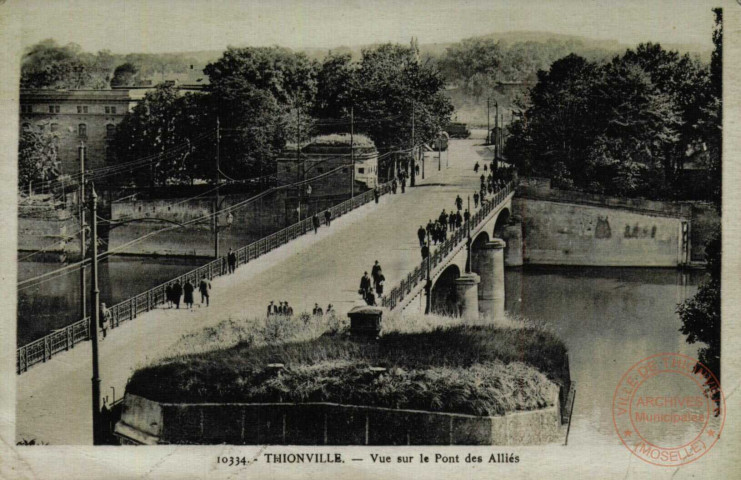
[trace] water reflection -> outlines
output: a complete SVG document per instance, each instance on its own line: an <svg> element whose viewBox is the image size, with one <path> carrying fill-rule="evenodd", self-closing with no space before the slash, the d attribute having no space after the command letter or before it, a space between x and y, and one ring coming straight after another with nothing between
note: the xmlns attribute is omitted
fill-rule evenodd
<svg viewBox="0 0 741 480"><path fill-rule="evenodd" d="M611 409L613 393L621 377L633 364L646 357L661 352L677 352L696 357L697 346L688 345L679 330L681 323L675 311L676 305L694 294L704 274L700 272L683 272L673 269L589 268L550 267L542 268L508 269L505 275L507 310L534 319L543 319L564 340L569 350L572 379L577 381L577 394L569 444L620 443L613 428Z"/></svg>
<svg viewBox="0 0 741 480"><path fill-rule="evenodd" d="M81 319L80 296L80 271L74 271L65 275L46 281L38 286L18 291L17 345L23 345L52 331ZM99 268L99 286L101 294L101 301L111 305L126 299L173 278L207 262L203 259L128 256L126 257L111 257L101 262ZM38 276L59 269L64 265L57 262L23 261L18 263L18 281ZM90 272L88 268L87 273L87 293L90 287Z"/></svg>

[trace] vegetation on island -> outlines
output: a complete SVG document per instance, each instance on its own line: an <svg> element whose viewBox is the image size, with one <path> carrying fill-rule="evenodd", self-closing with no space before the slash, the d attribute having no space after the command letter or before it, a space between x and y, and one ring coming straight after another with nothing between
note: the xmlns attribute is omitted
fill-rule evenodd
<svg viewBox="0 0 741 480"><path fill-rule="evenodd" d="M551 405L560 385L568 381L568 372L564 370L566 351L564 344L546 329L522 322L492 325L464 325L448 317L427 316L405 322L404 326L389 326L377 342L355 341L347 336L347 323L330 316L314 317L303 315L301 319L280 317L259 321L228 322L185 337L176 348L176 355L136 371L127 385L127 392L162 402L329 402L462 413L478 415L500 415L511 411L536 409ZM278 376L267 367L273 363L284 363L284 368ZM372 371L371 367L386 368L384 372Z"/></svg>

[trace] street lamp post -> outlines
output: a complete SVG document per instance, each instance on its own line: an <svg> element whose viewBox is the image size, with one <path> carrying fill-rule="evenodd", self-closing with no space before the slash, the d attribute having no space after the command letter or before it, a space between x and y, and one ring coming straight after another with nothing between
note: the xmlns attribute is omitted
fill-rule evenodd
<svg viewBox="0 0 741 480"><path fill-rule="evenodd" d="M98 279L97 218L97 195L93 186L91 183L91 245L92 251L91 255L92 265L91 292L91 299L90 332L92 347L92 399L93 433L93 444L98 445L102 444L102 424L100 403L101 399L100 386L98 331L100 313Z"/></svg>

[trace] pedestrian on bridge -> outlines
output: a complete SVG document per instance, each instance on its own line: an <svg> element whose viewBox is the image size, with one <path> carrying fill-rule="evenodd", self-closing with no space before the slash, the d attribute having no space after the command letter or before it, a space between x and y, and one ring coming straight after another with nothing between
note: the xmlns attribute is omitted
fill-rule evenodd
<svg viewBox="0 0 741 480"><path fill-rule="evenodd" d="M485 182L486 178L484 174L483 173L480 177L480 182L482 186L482 188L485 184Z"/></svg>
<svg viewBox="0 0 741 480"><path fill-rule="evenodd" d="M378 275L375 288L376 288L376 293L378 298L381 299L383 295L385 281L385 277L380 269L379 270Z"/></svg>
<svg viewBox="0 0 741 480"><path fill-rule="evenodd" d="M371 275L371 276L373 280L373 286L376 287L381 270L381 267L377 259L375 262L372 268Z"/></svg>
<svg viewBox="0 0 741 480"><path fill-rule="evenodd" d="M458 212L462 210L462 203L463 205L462 199L459 194L456 198L455 200L455 204L457 208Z"/></svg>
<svg viewBox="0 0 741 480"><path fill-rule="evenodd" d="M369 290L368 289L365 299L367 305L370 306L374 306L376 305L375 298L376 298L372 290L373 289Z"/></svg>
<svg viewBox="0 0 741 480"><path fill-rule="evenodd" d="M100 307L100 312L99 325L103 338L106 338L108 326L111 322L112 315L109 309L107 308L105 303L101 302Z"/></svg>
<svg viewBox="0 0 741 480"><path fill-rule="evenodd" d="M367 295L371 290L371 280L369 276L367 270L361 278L359 289L358 293L361 294L364 300L366 299Z"/></svg>
<svg viewBox="0 0 741 480"><path fill-rule="evenodd" d="M375 187L373 191L375 202L377 204L379 203L380 193L378 187Z"/></svg>
<svg viewBox="0 0 741 480"><path fill-rule="evenodd" d="M331 224L332 214L330 210L331 209L327 209L324 214L325 220L325 222L328 228Z"/></svg>
<svg viewBox="0 0 741 480"><path fill-rule="evenodd" d="M421 253L423 261L425 259L429 256L429 248L427 242L426 244L425 242L421 248Z"/></svg>
<svg viewBox="0 0 741 480"><path fill-rule="evenodd" d="M193 297L194 287L190 280L186 280L185 284L183 288L184 294L184 303L186 306L186 308L193 308L193 304L194 302Z"/></svg>
<svg viewBox="0 0 741 480"><path fill-rule="evenodd" d="M483 169L484 172L487 172L487 166L488 165L484 164Z"/></svg>
<svg viewBox="0 0 741 480"><path fill-rule="evenodd" d="M173 283L172 292L173 302L178 310L180 308L179 307L183 290L179 280L176 280L174 284Z"/></svg>
<svg viewBox="0 0 741 480"><path fill-rule="evenodd" d="M474 200L475 208L478 208L479 200L479 195L477 191L475 191L473 196Z"/></svg>
<svg viewBox="0 0 741 480"><path fill-rule="evenodd" d="M456 217L455 221L456 225L456 228L460 228L462 225L463 219L461 214L459 210L457 213L456 211Z"/></svg>
<svg viewBox="0 0 741 480"><path fill-rule="evenodd" d="M203 276L199 285L199 290L201 294L201 304L203 304L205 299L207 308L209 306L210 300L209 298L210 296L211 283L206 276Z"/></svg>
<svg viewBox="0 0 741 480"><path fill-rule="evenodd" d="M428 237L432 238L433 234L434 226L434 224L430 218L426 227L427 235Z"/></svg>
<svg viewBox="0 0 741 480"><path fill-rule="evenodd" d="M474 166L474 172L477 173L478 173L480 166L478 162L479 161L477 161Z"/></svg>
<svg viewBox="0 0 741 480"><path fill-rule="evenodd" d="M402 176L401 183L401 193L403 194L405 193L406 183L406 176Z"/></svg>
<svg viewBox="0 0 741 480"><path fill-rule="evenodd" d="M418 176L420 172L420 166L417 164L415 164L415 174Z"/></svg>
<svg viewBox="0 0 741 480"><path fill-rule="evenodd" d="M466 209L463 216L464 221L467 223L469 222L471 215L468 209Z"/></svg>
<svg viewBox="0 0 741 480"><path fill-rule="evenodd" d="M234 252L232 248L230 248L227 257L228 269L228 273L231 274L236 270L237 257L235 252Z"/></svg>
<svg viewBox="0 0 741 480"><path fill-rule="evenodd" d="M391 189L392 189L392 193L395 194L397 193L397 189L398 185L396 180L395 178L392 182Z"/></svg>
<svg viewBox="0 0 741 480"><path fill-rule="evenodd" d="M318 233L318 229L320 225L320 221L318 215L315 213L312 218L312 222L315 233L316 234Z"/></svg>
<svg viewBox="0 0 741 480"><path fill-rule="evenodd" d="M332 313L334 313L333 306L332 304L328 304L326 311L326 314L329 315Z"/></svg>
<svg viewBox="0 0 741 480"><path fill-rule="evenodd" d="M420 226L417 232L419 243L421 248L424 245L426 234L425 228L424 227L420 225Z"/></svg>
<svg viewBox="0 0 741 480"><path fill-rule="evenodd" d="M165 297L168 307L168 308L172 308L173 304L173 291L172 287L169 283L165 288Z"/></svg>
<svg viewBox="0 0 741 480"><path fill-rule="evenodd" d="M455 217L456 219L455 213L451 211L448 218L448 222L449 228L451 232L455 229L456 222Z"/></svg>
<svg viewBox="0 0 741 480"><path fill-rule="evenodd" d="M280 306L276 304L273 305L273 315L278 315L282 313L282 302L278 302L280 303Z"/></svg>
<svg viewBox="0 0 741 480"><path fill-rule="evenodd" d="M446 209L443 209L438 219L438 221L442 224L448 223L447 222L447 214L445 210Z"/></svg>
<svg viewBox="0 0 741 480"><path fill-rule="evenodd" d="M292 317L294 313L293 308L290 306L289 305L287 301L285 301L284 304L284 312L287 317Z"/></svg>

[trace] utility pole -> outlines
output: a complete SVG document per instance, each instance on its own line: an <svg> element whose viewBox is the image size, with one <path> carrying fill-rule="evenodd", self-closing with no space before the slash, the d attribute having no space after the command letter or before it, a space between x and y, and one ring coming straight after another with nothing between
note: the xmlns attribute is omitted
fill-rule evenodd
<svg viewBox="0 0 741 480"><path fill-rule="evenodd" d="M499 113L498 102L495 102L495 140L495 162L499 157L499 153L500 155L499 148L498 140L499 130Z"/></svg>
<svg viewBox="0 0 741 480"><path fill-rule="evenodd" d="M81 141L79 149L80 169L81 174L78 191L78 213L80 225L80 249L82 265L80 269L80 294L81 318L87 317L86 282L86 277L84 261L86 257L85 208L85 147L84 142Z"/></svg>
<svg viewBox="0 0 741 480"><path fill-rule="evenodd" d="M300 105L297 98L297 159L296 157L297 165L297 175L299 178L299 180L303 180L303 175L301 162L300 129ZM298 221L301 222L301 200L303 185L298 185Z"/></svg>
<svg viewBox="0 0 741 480"><path fill-rule="evenodd" d="M93 440L94 445L98 445L102 443L101 434L101 426L102 428L100 401L101 401L100 386L99 358L98 339L98 328L100 320L100 312L98 280L98 276L97 221L97 195L91 182L91 244L92 250L91 257L92 263L91 296L90 334L92 346L92 366L93 374L92 378Z"/></svg>
<svg viewBox="0 0 741 480"><path fill-rule="evenodd" d="M438 133L438 160L439 162L438 167L438 171L442 170L441 169L441 157L442 147L441 149L442 143L442 138Z"/></svg>
<svg viewBox="0 0 741 480"><path fill-rule="evenodd" d="M412 104L412 135L411 142L412 146L411 155L411 162L410 187L414 187L416 183L415 180L415 125L416 107L416 103L413 99Z"/></svg>
<svg viewBox="0 0 741 480"><path fill-rule="evenodd" d="M490 120L490 99L491 98L487 97L487 145L491 144L491 139Z"/></svg>
<svg viewBox="0 0 741 480"><path fill-rule="evenodd" d="M220 198L219 185L220 187L220 120L217 114L216 123L216 159L215 180L216 192L213 210L214 212L213 222L214 228L214 257L219 259L219 229L218 218Z"/></svg>
<svg viewBox="0 0 741 480"><path fill-rule="evenodd" d="M351 198L354 198L354 186L355 170L354 147L354 105L352 105L350 114L351 122L351 129L350 133L351 141L351 160L352 164L351 181Z"/></svg>

